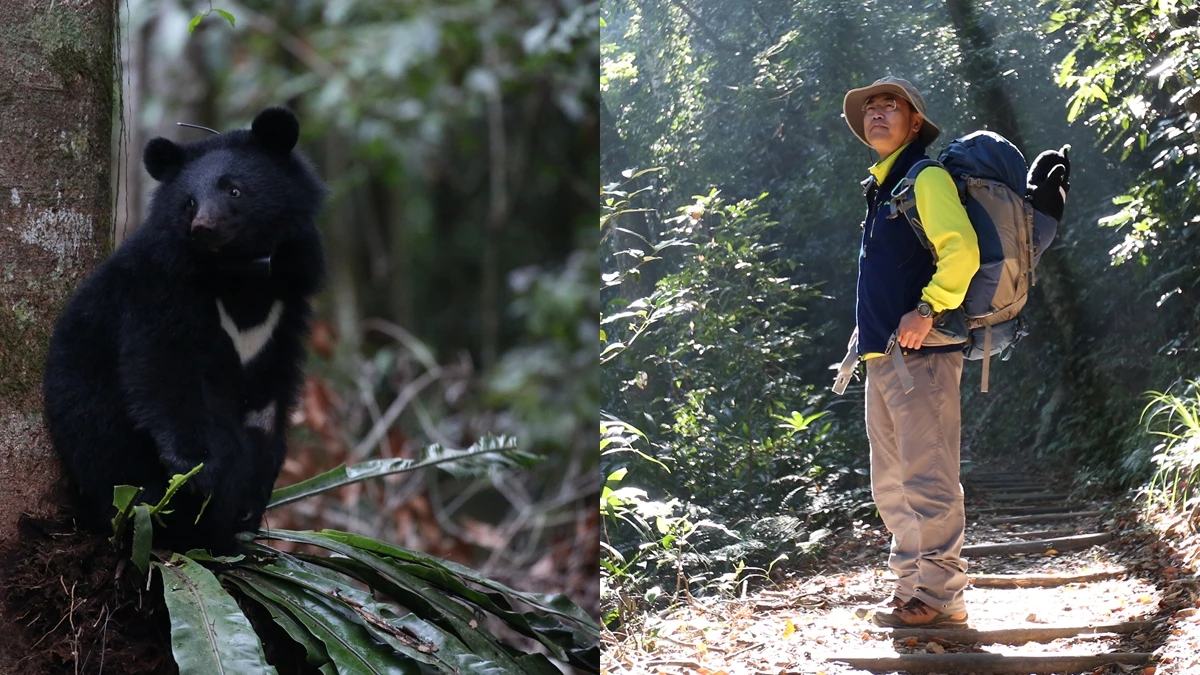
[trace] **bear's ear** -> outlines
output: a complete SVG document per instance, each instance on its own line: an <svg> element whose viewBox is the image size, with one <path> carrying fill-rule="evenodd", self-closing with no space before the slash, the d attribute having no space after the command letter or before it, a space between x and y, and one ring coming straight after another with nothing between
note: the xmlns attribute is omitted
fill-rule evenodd
<svg viewBox="0 0 1200 675"><path fill-rule="evenodd" d="M254 120L251 128L253 136L258 139L267 150L281 154L287 154L295 147L299 134L299 124L297 118L290 110L280 107L271 107L258 114Z"/></svg>
<svg viewBox="0 0 1200 675"><path fill-rule="evenodd" d="M183 148L166 138L158 137L151 140L147 145L143 154L143 162L149 174L157 181L161 182L171 177L179 171L185 160L185 154Z"/></svg>

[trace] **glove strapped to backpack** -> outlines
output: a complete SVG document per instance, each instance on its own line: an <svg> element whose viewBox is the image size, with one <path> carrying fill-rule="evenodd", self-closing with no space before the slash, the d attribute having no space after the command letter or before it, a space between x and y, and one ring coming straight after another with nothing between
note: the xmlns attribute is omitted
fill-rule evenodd
<svg viewBox="0 0 1200 675"><path fill-rule="evenodd" d="M1066 200L1070 187L1070 162L1068 157L1069 145L1065 145L1058 150L1047 150L1037 156L1030 168L1027 181L1029 185L1028 196L1034 208L1050 216L1057 221L1062 220Z"/></svg>

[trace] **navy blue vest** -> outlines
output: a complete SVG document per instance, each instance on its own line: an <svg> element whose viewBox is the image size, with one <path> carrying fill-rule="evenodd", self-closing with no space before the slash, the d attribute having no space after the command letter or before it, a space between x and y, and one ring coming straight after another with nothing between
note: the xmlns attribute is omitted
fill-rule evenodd
<svg viewBox="0 0 1200 675"><path fill-rule="evenodd" d="M868 209L863 226L862 245L860 251L856 314L859 354L882 353L904 314L915 309L936 268L932 253L922 245L906 218L900 214L890 218L888 203L892 190L918 160L925 158L925 146L915 140L899 154L882 185L875 186L873 176L865 183ZM923 347L919 352L961 351L962 345L948 345L941 347Z"/></svg>

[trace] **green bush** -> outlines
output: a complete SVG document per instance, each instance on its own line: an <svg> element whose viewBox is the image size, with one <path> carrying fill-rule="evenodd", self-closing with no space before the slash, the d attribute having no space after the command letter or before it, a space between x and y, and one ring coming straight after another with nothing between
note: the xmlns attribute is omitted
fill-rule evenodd
<svg viewBox="0 0 1200 675"><path fill-rule="evenodd" d="M634 219L658 212L633 204L650 198L651 187L630 191L613 184L603 192L604 310L602 321L602 470L608 481L601 505L605 515L602 599L608 623L625 615L632 606L664 595L662 585L679 592L731 588L748 564L762 571L779 561L783 551L792 561L819 550L811 533L836 514L849 513L864 503L866 471L862 437L826 415L826 397L798 374L811 367L812 322L807 311L821 293L804 279L804 268L781 254L772 223L761 206L766 197L727 203L716 189L679 208L652 234L634 231ZM781 518L790 519L788 528L772 527ZM631 184L640 174L625 172Z"/></svg>
<svg viewBox="0 0 1200 675"><path fill-rule="evenodd" d="M1183 394L1177 395L1170 392L1150 392L1152 400L1142 415L1151 434L1166 439L1155 448L1151 461L1155 468L1153 476L1143 490L1149 510L1157 507L1172 513L1182 514L1193 529L1200 523L1200 490L1196 490L1200 477L1200 383L1189 381Z"/></svg>

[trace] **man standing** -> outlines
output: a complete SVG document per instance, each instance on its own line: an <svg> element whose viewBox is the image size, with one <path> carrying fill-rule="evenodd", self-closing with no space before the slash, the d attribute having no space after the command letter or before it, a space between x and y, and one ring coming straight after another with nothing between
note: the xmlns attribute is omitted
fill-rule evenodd
<svg viewBox="0 0 1200 675"><path fill-rule="evenodd" d="M857 354L866 361L866 423L871 452L871 492L884 522L893 536L888 565L899 579L886 609L876 613L873 621L882 626L962 627L968 620L962 592L967 583L966 562L960 557L966 524L960 478L960 379L963 367L962 340L932 329L945 312L958 308L979 265L978 240L950 176L941 166L928 166L917 175L914 186L917 212L933 252L923 245L905 217L892 215L888 203L896 187L941 131L926 115L926 101L908 80L885 76L868 87L848 91L844 100L845 119L855 135L879 154L866 183L868 211L864 222L857 291Z"/></svg>

